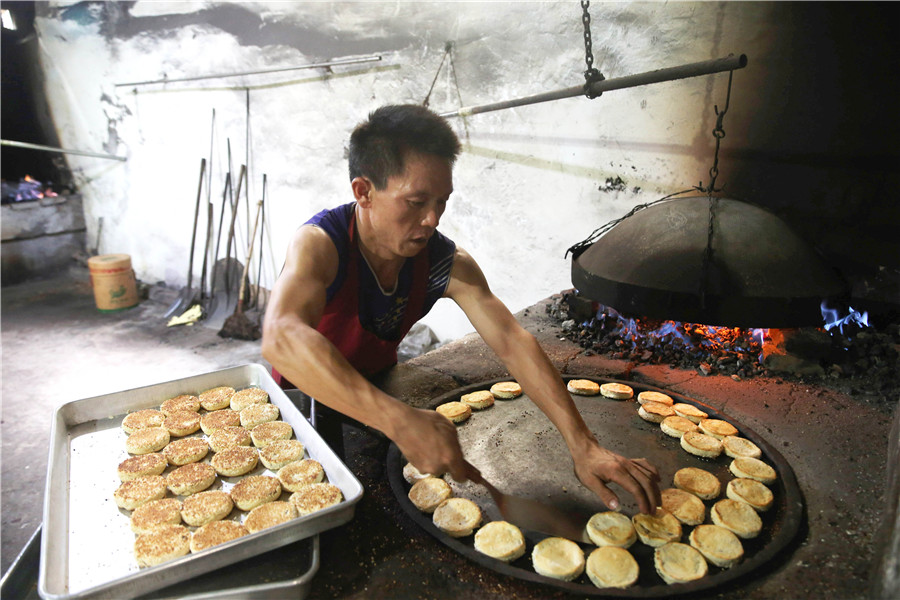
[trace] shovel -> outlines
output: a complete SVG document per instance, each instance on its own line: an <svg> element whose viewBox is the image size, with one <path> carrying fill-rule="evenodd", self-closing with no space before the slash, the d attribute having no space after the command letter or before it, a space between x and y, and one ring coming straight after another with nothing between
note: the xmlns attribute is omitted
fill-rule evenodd
<svg viewBox="0 0 900 600"><path fill-rule="evenodd" d="M214 212L212 203L208 202L207 206L208 210L207 218L206 241L204 247L204 258L202 263L199 306L201 311L202 318L208 314L208 298L206 289L208 262L213 222L213 214Z"/></svg>
<svg viewBox="0 0 900 600"><path fill-rule="evenodd" d="M248 304L251 307L256 309L261 313L259 302L259 292L261 288L261 279L263 260L263 244L266 221L265 214L266 186L267 176L263 173L262 190L262 198L260 206L261 211L259 228L260 236L258 258L258 268L256 282L256 287L251 300Z"/></svg>
<svg viewBox="0 0 900 600"><path fill-rule="evenodd" d="M587 517L563 510L531 499L505 494L483 478L480 472L475 476L471 476L470 481L483 486L487 489L505 520L521 528L557 537L561 537L578 542L591 543L586 532Z"/></svg>
<svg viewBox="0 0 900 600"><path fill-rule="evenodd" d="M206 159L202 158L201 163L199 182L195 211L192 238L190 250L189 264L187 276L187 285L182 290L178 297L167 310L163 317L167 319L176 314L181 314L196 302L195 295L195 291L192 287L193 263L199 211L206 165Z"/></svg>
<svg viewBox="0 0 900 600"><path fill-rule="evenodd" d="M218 283L224 281L224 288L215 287L212 292L220 298L204 323L207 327L218 330L224 323L227 317L233 313L237 305L238 289L234 289L240 285L241 268L237 260L231 258L231 249L234 242L235 226L242 185L246 171L246 166L242 165L236 187L236 198L233 204L229 230L226 240L226 250L225 259L217 260L213 268L213 276ZM223 292L225 297L223 302L221 298Z"/></svg>
<svg viewBox="0 0 900 600"><path fill-rule="evenodd" d="M207 315L212 315L216 310L220 301L220 297L216 292L216 266L218 258L225 208L228 201L228 196L231 186L231 172L226 175L225 185L223 193L222 204L216 236L216 241L211 268L210 287L210 293L207 311Z"/></svg>
<svg viewBox="0 0 900 600"><path fill-rule="evenodd" d="M244 313L244 296L249 267L251 261L256 232L262 205L261 200L257 205L256 217L247 252L241 282L237 305L234 313L227 318L222 328L218 333L219 337L249 340L255 340L260 338L260 329L258 324L252 322Z"/></svg>

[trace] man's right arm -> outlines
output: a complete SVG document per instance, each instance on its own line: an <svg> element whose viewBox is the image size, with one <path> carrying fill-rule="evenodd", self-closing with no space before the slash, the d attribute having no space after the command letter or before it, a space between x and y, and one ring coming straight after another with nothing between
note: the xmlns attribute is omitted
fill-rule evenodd
<svg viewBox="0 0 900 600"><path fill-rule="evenodd" d="M305 393L335 410L381 431L395 442L406 457L423 472L449 472L459 480L467 479L469 466L463 459L454 424L434 411L415 409L379 390L353 368L336 347L315 329L325 309L327 287L335 278L338 268L338 252L327 233L317 227L303 226L296 232L289 248L284 267L272 290L263 325L262 356L285 377Z"/></svg>

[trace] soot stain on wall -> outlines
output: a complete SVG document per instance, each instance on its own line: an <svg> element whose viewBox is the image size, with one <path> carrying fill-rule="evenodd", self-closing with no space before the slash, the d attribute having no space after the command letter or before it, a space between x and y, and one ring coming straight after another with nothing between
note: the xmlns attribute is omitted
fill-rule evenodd
<svg viewBox="0 0 900 600"><path fill-rule="evenodd" d="M317 59L323 59L340 56L386 52L407 47L415 41L415 36L402 33L393 34L389 37L343 36L331 36L315 29L298 26L286 20L267 20L254 12L236 4L222 3L190 13L152 16L132 16L131 11L136 2L101 2L89 1L78 3L60 10L59 16L65 20L72 20L85 25L97 23L107 40L126 39L146 35L164 35L189 26L212 27L233 35L241 45L264 47L281 45L293 48L305 55Z"/></svg>

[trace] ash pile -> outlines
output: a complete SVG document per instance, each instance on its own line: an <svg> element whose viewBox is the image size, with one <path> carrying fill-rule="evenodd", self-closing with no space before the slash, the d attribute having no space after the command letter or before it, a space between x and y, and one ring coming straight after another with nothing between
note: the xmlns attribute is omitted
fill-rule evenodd
<svg viewBox="0 0 900 600"><path fill-rule="evenodd" d="M578 295L577 291L571 290L553 296L547 307L548 316L559 326L559 335L581 346L585 355L600 355L637 364L660 364L674 368L695 370L702 375L726 375L738 380L762 376L777 376L839 384L852 394L860 393L881 396L896 401L900 392L900 324L896 320L889 323L871 324L855 312L840 320L823 319L823 328L810 327L794 329L746 329L626 317L607 307Z"/></svg>

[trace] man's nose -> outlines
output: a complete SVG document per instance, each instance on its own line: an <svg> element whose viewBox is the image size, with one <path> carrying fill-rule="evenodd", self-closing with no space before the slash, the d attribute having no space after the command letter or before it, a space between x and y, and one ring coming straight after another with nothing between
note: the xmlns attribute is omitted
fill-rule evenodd
<svg viewBox="0 0 900 600"><path fill-rule="evenodd" d="M436 209L431 208L426 211L422 221L422 225L431 228L436 228L439 223L439 215Z"/></svg>

